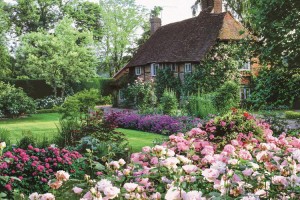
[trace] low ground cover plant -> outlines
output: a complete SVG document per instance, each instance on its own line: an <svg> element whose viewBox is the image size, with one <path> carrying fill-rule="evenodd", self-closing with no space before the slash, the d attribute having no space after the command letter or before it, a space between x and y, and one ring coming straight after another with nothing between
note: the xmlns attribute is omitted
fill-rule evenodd
<svg viewBox="0 0 300 200"><path fill-rule="evenodd" d="M130 162L126 163L123 159L107 162L106 167L96 179L92 180L88 177L84 180L65 180L56 188L52 187L56 197L60 200L71 196L75 199L148 199L185 200L198 199L202 200L215 199L240 199L244 200L269 199L300 199L300 179L299 175L300 153L300 139L296 137L288 137L284 133L277 137L273 136L269 124L256 120L250 115L244 112L241 116L233 116L232 120L238 118L245 123L248 121L255 122L262 132L255 133L250 131L251 127L247 129L240 128L245 131L240 133L235 137L228 141L226 145L221 146L215 141L213 136L221 135L218 129L209 125L210 129L198 127L192 129L185 134L181 133L170 136L168 141L151 148L146 146L140 153L132 154ZM31 194L31 199L35 194L37 199L42 199L46 194L54 200L54 194L40 192ZM226 134L232 134L233 129ZM60 181L58 176L54 181ZM237 111L234 115L241 113Z"/></svg>
<svg viewBox="0 0 300 200"><path fill-rule="evenodd" d="M139 130L156 133L169 135L175 133L180 132L184 132L196 126L200 123L200 119L198 118L182 116L184 117L174 117L167 115L142 115L126 111L121 112L112 112L105 115L104 119L106 123L111 124L117 127Z"/></svg>

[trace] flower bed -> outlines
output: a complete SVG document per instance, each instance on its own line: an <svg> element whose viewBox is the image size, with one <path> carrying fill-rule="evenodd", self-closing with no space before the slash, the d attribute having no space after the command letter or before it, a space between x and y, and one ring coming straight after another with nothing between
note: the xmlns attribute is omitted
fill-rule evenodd
<svg viewBox="0 0 300 200"><path fill-rule="evenodd" d="M143 199L157 200L161 199L172 200L178 200L233 199L251 200L264 199L300 199L300 139L295 137L287 137L284 133L277 137L273 136L269 124L255 120L250 114L233 112L230 119L240 121L232 121L227 125L226 117L217 119L208 123L204 128L193 128L185 134L181 133L169 136L169 141L151 148L146 146L140 153L132 154L130 163L125 163L123 159L106 163L106 167L99 176L100 180L90 180L88 176L79 183L69 181L58 188L55 195L62 199L72 196L72 199L82 199L86 200L99 199ZM236 136L223 145L218 145L216 138L221 137L220 130L221 126L228 131L224 133ZM72 185L73 189L66 187L64 185ZM237 128L232 124L241 123ZM242 129L245 132L233 133ZM37 197L41 199L45 194Z"/></svg>
<svg viewBox="0 0 300 200"><path fill-rule="evenodd" d="M200 118L184 117L173 117L166 115L141 115L131 112L126 111L122 112L112 112L105 115L105 120L108 124L112 124L117 127L126 128L144 131L156 133L169 135L180 132L185 132L193 127L197 126L200 122Z"/></svg>
<svg viewBox="0 0 300 200"><path fill-rule="evenodd" d="M15 177L18 179L9 179L6 181L0 182L0 185L4 185L7 190L11 190L16 188L26 193L33 191L45 191L50 188L44 184L48 182L53 177L55 172L62 169L74 174L76 169L74 163L78 158L82 157L78 152L74 151L69 151L65 149L50 147L43 149L35 148L29 145L27 150L17 148L12 151L8 151L4 153L2 157L0 157L0 176L7 177ZM19 179L20 181L16 180Z"/></svg>

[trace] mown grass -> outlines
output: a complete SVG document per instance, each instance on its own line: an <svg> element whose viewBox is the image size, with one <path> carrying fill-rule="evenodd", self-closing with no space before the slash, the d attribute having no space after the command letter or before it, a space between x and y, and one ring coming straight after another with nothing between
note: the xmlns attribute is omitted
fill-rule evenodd
<svg viewBox="0 0 300 200"><path fill-rule="evenodd" d="M146 132L128 129L125 129L119 128L115 130L125 134L129 141L129 144L132 148L133 152L137 152L141 151L142 147L147 146L154 146L154 142L156 141L159 142L164 140L167 139L167 136L157 134L153 133Z"/></svg>
<svg viewBox="0 0 300 200"><path fill-rule="evenodd" d="M40 139L44 137L48 138L50 141L57 133L57 126L59 126L59 119L60 115L57 113L44 113L42 114L34 114L30 116L25 118L11 119L0 120L0 128L6 129L10 131L10 140L12 144L16 143L18 141L22 138L23 134L24 133L28 134L30 131L33 137ZM124 133L128 139L130 145L131 145L134 152L140 151L143 146L153 146L153 141L160 141L167 138L167 136L151 133L146 132L127 129L123 129L119 128L117 131Z"/></svg>
<svg viewBox="0 0 300 200"><path fill-rule="evenodd" d="M46 113L44 114L34 114L28 117L24 118L1 120L0 121L0 128L2 128L6 129L10 131L10 139L12 143L15 143L22 138L23 133L26 133L31 132L33 136L37 138L41 138L45 137L49 139L52 139L57 133L57 127L56 127L59 123L59 117L61 116L57 113Z"/></svg>

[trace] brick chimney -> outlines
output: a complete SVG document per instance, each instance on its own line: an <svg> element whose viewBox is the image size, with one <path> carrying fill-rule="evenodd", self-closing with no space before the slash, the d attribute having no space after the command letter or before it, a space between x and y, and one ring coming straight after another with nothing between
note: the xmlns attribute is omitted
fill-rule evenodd
<svg viewBox="0 0 300 200"><path fill-rule="evenodd" d="M201 0L201 10L204 11L208 12L209 13L221 13L222 11L222 0Z"/></svg>
<svg viewBox="0 0 300 200"><path fill-rule="evenodd" d="M151 35L153 35L156 30L161 27L161 19L157 17L153 17L150 19L151 29Z"/></svg>
<svg viewBox="0 0 300 200"><path fill-rule="evenodd" d="M213 13L222 13L222 0L214 0L214 6Z"/></svg>

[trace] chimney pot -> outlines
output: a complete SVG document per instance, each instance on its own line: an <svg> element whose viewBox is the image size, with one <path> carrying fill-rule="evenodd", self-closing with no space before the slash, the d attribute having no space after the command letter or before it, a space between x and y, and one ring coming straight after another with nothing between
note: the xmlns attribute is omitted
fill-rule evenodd
<svg viewBox="0 0 300 200"><path fill-rule="evenodd" d="M150 19L151 27L151 35L153 35L156 30L161 27L161 19L157 17L153 17Z"/></svg>
<svg viewBox="0 0 300 200"><path fill-rule="evenodd" d="M201 0L201 10L209 13L213 12L214 13L221 13L222 11L222 0Z"/></svg>
<svg viewBox="0 0 300 200"><path fill-rule="evenodd" d="M214 0L214 13L222 13L222 0Z"/></svg>

